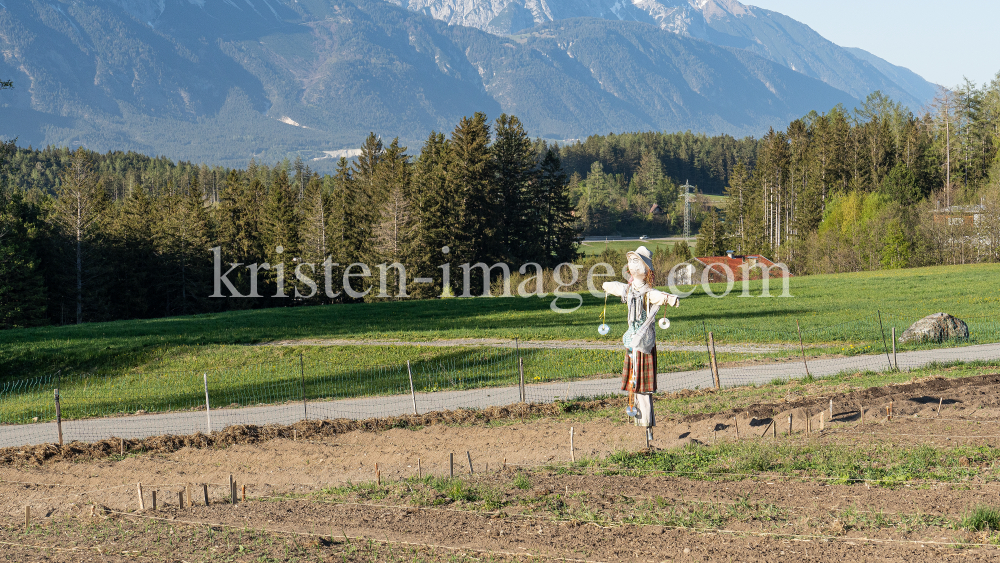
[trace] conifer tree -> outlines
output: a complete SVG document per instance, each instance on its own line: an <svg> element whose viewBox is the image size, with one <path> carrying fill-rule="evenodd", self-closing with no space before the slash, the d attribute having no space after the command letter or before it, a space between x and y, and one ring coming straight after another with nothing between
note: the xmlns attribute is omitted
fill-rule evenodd
<svg viewBox="0 0 1000 563"><path fill-rule="evenodd" d="M513 264L523 262L526 258L539 254L539 246L537 217L532 213L533 201L532 184L535 179L535 151L518 117L503 114L496 119L494 130L495 138L491 149L494 184L493 192L497 199L494 203L497 211L493 221L496 232L498 258Z"/></svg>
<svg viewBox="0 0 1000 563"><path fill-rule="evenodd" d="M97 258L90 250L99 235L102 220L107 206L107 196L98 184L90 157L86 150L81 147L72 153L70 164L63 175L61 184L57 192L53 210L52 219L67 244L67 265L72 273L72 292L75 303L75 319L77 324L82 323L84 318L85 283L91 281L92 266Z"/></svg>
<svg viewBox="0 0 1000 563"><path fill-rule="evenodd" d="M47 298L45 284L37 257L31 243L35 231L23 218L25 210L19 195L14 194L5 202L0 198L0 329L27 327L44 324Z"/></svg>
<svg viewBox="0 0 1000 563"><path fill-rule="evenodd" d="M558 155L554 149L547 148L538 171L538 196L535 203L541 211L541 222L539 232L541 243L540 263L547 267L554 267L558 264L575 260L577 256L578 231L568 193L569 186Z"/></svg>
<svg viewBox="0 0 1000 563"><path fill-rule="evenodd" d="M299 222L295 207L295 190L289 183L287 172L282 167L274 176L274 181L269 190L262 214L262 227L261 232L265 256L270 267L266 278L270 287L267 295L276 297L289 296L288 290L291 286L290 281L294 279L294 270L299 254Z"/></svg>
<svg viewBox="0 0 1000 563"><path fill-rule="evenodd" d="M450 164L447 176L447 193L454 194L459 216L454 231L451 259L456 264L483 262L490 265L499 257L500 249L496 239L495 217L497 212L495 202L499 199L495 194L490 146L490 128L484 113L478 112L471 117L464 117L452 133L450 144ZM482 287L477 269L470 287Z"/></svg>
<svg viewBox="0 0 1000 563"><path fill-rule="evenodd" d="M449 143L444 134L432 132L424 144L414 167L414 178L412 184L415 219L413 238L414 242L413 259L407 264L413 271L413 277L430 278L436 281L430 285L415 285L409 293L419 298L430 298L442 295L442 272L438 266L451 261L451 257L442 253L442 248L454 244L454 234L458 227L460 218L459 209L456 204L459 195L448 190L458 187L449 183L447 179L451 156Z"/></svg>

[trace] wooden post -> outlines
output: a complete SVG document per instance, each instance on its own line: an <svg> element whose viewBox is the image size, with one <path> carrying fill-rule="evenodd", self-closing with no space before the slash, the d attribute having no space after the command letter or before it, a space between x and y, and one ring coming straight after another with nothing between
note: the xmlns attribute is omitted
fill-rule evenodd
<svg viewBox="0 0 1000 563"><path fill-rule="evenodd" d="M863 426L864 424L864 409L863 405L862 405L859 410L860 410L860 425Z"/></svg>
<svg viewBox="0 0 1000 563"><path fill-rule="evenodd" d="M203 493L205 506L209 506L209 500L208 485L206 484L202 484Z"/></svg>
<svg viewBox="0 0 1000 563"><path fill-rule="evenodd" d="M822 433L825 429L825 414L827 414L823 411L821 411L820 426L820 430Z"/></svg>
<svg viewBox="0 0 1000 563"><path fill-rule="evenodd" d="M26 505L24 512L24 524L26 529L30 527L31 521L31 516L30 505Z"/></svg>
<svg viewBox="0 0 1000 563"><path fill-rule="evenodd" d="M522 403L526 402L525 391L524 373L523 358L519 357L518 359L519 375L519 382L520 402Z"/></svg>
<svg viewBox="0 0 1000 563"><path fill-rule="evenodd" d="M473 466L471 458L471 455L469 451L467 451L467 456L470 472L470 474L474 474Z"/></svg>
<svg viewBox="0 0 1000 563"><path fill-rule="evenodd" d="M229 483L231 498L231 504L236 504L236 497L235 482L232 475L230 473L229 478Z"/></svg>
<svg viewBox="0 0 1000 563"><path fill-rule="evenodd" d="M155 511L157 510L157 492L155 489L151 491L151 502L152 510Z"/></svg>
<svg viewBox="0 0 1000 563"><path fill-rule="evenodd" d="M184 508L184 491L182 490L178 492L178 507L180 508Z"/></svg>
<svg viewBox="0 0 1000 563"><path fill-rule="evenodd" d="M143 494L143 489L140 481L137 485L138 501L139 506L139 510L144 510L145 508Z"/></svg>
<svg viewBox="0 0 1000 563"><path fill-rule="evenodd" d="M832 421L834 417L833 406L833 402L832 397L829 402L829 411L831 421Z"/></svg>
<svg viewBox="0 0 1000 563"><path fill-rule="evenodd" d="M203 378L205 395L206 415L206 430L207 434L211 434L210 402L209 398L209 394L207 382L207 372L203 374Z"/></svg>
<svg viewBox="0 0 1000 563"><path fill-rule="evenodd" d="M737 417L733 417L734 422L734 426L737 440L739 440L740 436Z"/></svg>
<svg viewBox="0 0 1000 563"><path fill-rule="evenodd" d="M242 501L245 502L246 500L246 484L242 485Z"/></svg>
<svg viewBox="0 0 1000 563"><path fill-rule="evenodd" d="M893 402L891 399L889 404L888 411L888 419L892 421L893 413Z"/></svg>
<svg viewBox="0 0 1000 563"><path fill-rule="evenodd" d="M124 440L122 437L120 440L120 455L123 456L124 456L125 453Z"/></svg>
<svg viewBox="0 0 1000 563"><path fill-rule="evenodd" d="M800 342L800 351L805 368L807 376L808 378L810 375L808 365L804 351L804 347L799 320L797 318L796 323L797 329Z"/></svg>
<svg viewBox="0 0 1000 563"><path fill-rule="evenodd" d="M713 377L715 389L720 390L721 386L715 350L714 336L712 332L708 332L709 350L711 365L711 369Z"/></svg>
<svg viewBox="0 0 1000 563"><path fill-rule="evenodd" d="M300 351L300 358L301 390L301 394L303 405L304 420L308 420L307 409L307 402L305 392L304 360L303 353L304 352Z"/></svg>
<svg viewBox="0 0 1000 563"><path fill-rule="evenodd" d="M575 459L574 436L574 429L572 426L570 429L570 444L571 462L575 464Z"/></svg>
<svg viewBox="0 0 1000 563"><path fill-rule="evenodd" d="M412 404L413 408L413 414L418 416L417 406L415 396L415 390L414 386L412 373L411 364L409 360L407 360L407 368L411 393Z"/></svg>
<svg viewBox="0 0 1000 563"><path fill-rule="evenodd" d="M809 414L807 412L805 419L805 433L808 434L812 433L811 423L811 419Z"/></svg>
<svg viewBox="0 0 1000 563"><path fill-rule="evenodd" d="M898 362L897 351L896 344L897 346L896 333L896 328L892 326L891 331L891 335L893 344L892 348L893 358L893 362L895 366L896 371L899 371Z"/></svg>
<svg viewBox="0 0 1000 563"><path fill-rule="evenodd" d="M61 447L63 444L63 434L61 420L61 404L60 399L59 390L57 387L54 391L54 399L55 403L56 417L58 437L58 442Z"/></svg>
<svg viewBox="0 0 1000 563"><path fill-rule="evenodd" d="M943 397L940 397L939 400L939 404L937 410L937 416L939 417L941 412L941 408L943 404Z"/></svg>
<svg viewBox="0 0 1000 563"><path fill-rule="evenodd" d="M449 474L452 479L454 476L454 454L450 452L449 457Z"/></svg>
<svg viewBox="0 0 1000 563"><path fill-rule="evenodd" d="M790 436L792 435L793 425L793 417L791 413L790 413L788 417L788 435Z"/></svg>
<svg viewBox="0 0 1000 563"><path fill-rule="evenodd" d="M422 474L421 461L419 457L417 461L418 479L422 479Z"/></svg>
<svg viewBox="0 0 1000 563"><path fill-rule="evenodd" d="M193 507L195 503L194 501L192 488L192 484L188 483L185 487L185 492L187 499L188 507Z"/></svg>
<svg viewBox="0 0 1000 563"><path fill-rule="evenodd" d="M776 438L777 437L776 430L776 422L777 421L772 418L771 428L772 432L772 438Z"/></svg>
<svg viewBox="0 0 1000 563"><path fill-rule="evenodd" d="M381 487L381 480L379 467L377 461L375 464L375 470L377 485Z"/></svg>
<svg viewBox="0 0 1000 563"><path fill-rule="evenodd" d="M297 441L297 430L293 429L293 441Z"/></svg>

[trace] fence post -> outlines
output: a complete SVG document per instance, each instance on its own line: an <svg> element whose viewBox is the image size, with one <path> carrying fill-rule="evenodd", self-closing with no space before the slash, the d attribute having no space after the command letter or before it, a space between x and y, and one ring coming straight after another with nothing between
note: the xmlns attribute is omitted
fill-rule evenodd
<svg viewBox="0 0 1000 563"><path fill-rule="evenodd" d="M803 361L805 367L807 378L810 374L804 351L804 346L799 321L797 318L796 323L797 329L800 342L800 350Z"/></svg>
<svg viewBox="0 0 1000 563"><path fill-rule="evenodd" d="M883 341L883 345L890 371L893 367L892 360L890 359L887 345L885 339L884 327L882 322L880 310L877 310L880 327L880 333Z"/></svg>
<svg viewBox="0 0 1000 563"><path fill-rule="evenodd" d="M709 348L709 352L711 364L711 369L713 377L715 390L721 389L721 385L717 363L715 350L714 337L713 332L708 332Z"/></svg>
<svg viewBox="0 0 1000 563"><path fill-rule="evenodd" d="M413 413L415 416L418 415L417 406L415 396L415 392L412 374L411 363L408 359L407 361L407 368L413 408Z"/></svg>
<svg viewBox="0 0 1000 563"><path fill-rule="evenodd" d="M519 357L518 356L519 377L519 386L520 402L523 403L525 402L525 388L524 377L523 358Z"/></svg>
<svg viewBox="0 0 1000 563"><path fill-rule="evenodd" d="M898 361L896 345L897 344L896 335L896 329L894 325L891 329L891 336L893 344L892 348L893 358L893 362L895 366L896 371L899 371L898 365Z"/></svg>
<svg viewBox="0 0 1000 563"><path fill-rule="evenodd" d="M301 395L303 404L304 420L308 420L307 411L307 405L305 391L304 363L303 352L300 351L300 363L301 385Z"/></svg>
<svg viewBox="0 0 1000 563"><path fill-rule="evenodd" d="M211 434L210 404L209 397L207 382L207 371L203 375L204 387L205 395L207 434Z"/></svg>
<svg viewBox="0 0 1000 563"><path fill-rule="evenodd" d="M56 419L58 435L58 442L61 447L63 444L63 434L61 420L61 408L59 390L57 387L54 391L54 396L56 415Z"/></svg>

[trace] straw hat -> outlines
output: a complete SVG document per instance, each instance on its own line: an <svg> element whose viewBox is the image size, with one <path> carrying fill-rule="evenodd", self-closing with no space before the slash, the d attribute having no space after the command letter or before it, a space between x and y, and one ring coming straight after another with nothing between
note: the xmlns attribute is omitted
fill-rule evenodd
<svg viewBox="0 0 1000 563"><path fill-rule="evenodd" d="M630 251L626 253L626 258L630 259L635 256L641 259L644 263L649 271L654 271L651 252L644 246L640 246L634 251Z"/></svg>

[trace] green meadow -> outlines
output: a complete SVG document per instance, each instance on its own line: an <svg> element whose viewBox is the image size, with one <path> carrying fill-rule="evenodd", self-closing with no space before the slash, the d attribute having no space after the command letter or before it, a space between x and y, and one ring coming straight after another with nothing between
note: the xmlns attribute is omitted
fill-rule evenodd
<svg viewBox="0 0 1000 563"><path fill-rule="evenodd" d="M316 397L345 397L409 391L405 363L410 360L420 391L510 385L517 379L513 350L470 346L428 347L406 346L255 346L276 340L321 339L426 341L461 338L619 342L625 327L625 306L609 298L606 316L613 332L604 338L596 332L605 301L584 293L580 309L562 315L549 309L553 297L452 299L266 309L148 320L0 331L0 401L16 411L18 420L51 402L51 390L58 382L67 394L82 389L96 399L76 402L80 411L68 416L94 416L116 412L169 410L198 404L200 375L207 372L223 384L219 391L222 404L253 404L306 395ZM973 265L791 278L788 297L781 297L781 280L772 281L770 297L761 297L761 282L750 283L750 297L742 297L739 284L727 298L712 298L699 287L677 307L665 310L672 327L657 334L661 342L704 345L706 330L714 333L717 344L798 344L797 320L809 355L878 352L894 326L899 334L916 319L941 310L965 319L970 325L970 341L947 345L999 341L1000 327L993 313L1000 303L1000 265ZM521 349L528 382L569 380L621 371L622 353L614 350ZM695 369L706 366L706 353L659 351L660 371ZM723 353L721 363L745 359L747 354ZM562 296L558 305L569 308L576 300ZM720 295L726 286L714 285L709 290ZM20 407L13 408L10 398L19 397ZM31 388L24 386L24 378L34 378Z"/></svg>

